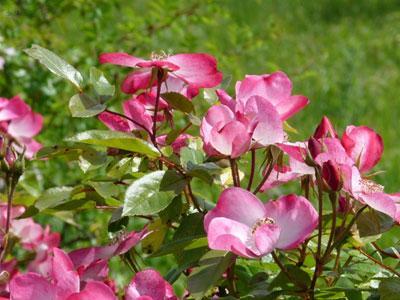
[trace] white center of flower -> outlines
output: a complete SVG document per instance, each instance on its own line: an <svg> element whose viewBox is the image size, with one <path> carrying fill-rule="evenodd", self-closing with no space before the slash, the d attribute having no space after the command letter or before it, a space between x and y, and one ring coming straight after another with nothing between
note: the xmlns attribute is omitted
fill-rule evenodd
<svg viewBox="0 0 400 300"><path fill-rule="evenodd" d="M360 183L362 187L362 191L366 193L384 192L384 186L381 185L374 182L374 181L366 179L362 179L361 178Z"/></svg>
<svg viewBox="0 0 400 300"><path fill-rule="evenodd" d="M252 226L251 231L253 235L257 229L261 226L267 224L275 224L275 220L269 217L265 217L265 218L260 219L256 221L256 223Z"/></svg>
<svg viewBox="0 0 400 300"><path fill-rule="evenodd" d="M151 54L151 60L162 60L169 57L169 56L165 51L161 51L161 53L157 53L153 52Z"/></svg>

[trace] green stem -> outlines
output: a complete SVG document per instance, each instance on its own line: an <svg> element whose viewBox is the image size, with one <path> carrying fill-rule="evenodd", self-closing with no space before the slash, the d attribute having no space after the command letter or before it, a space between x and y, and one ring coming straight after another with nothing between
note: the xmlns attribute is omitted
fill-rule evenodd
<svg viewBox="0 0 400 300"><path fill-rule="evenodd" d="M252 149L251 152L251 168L249 180L247 188L248 191L252 190L251 189L254 178L255 171L256 157L255 149Z"/></svg>

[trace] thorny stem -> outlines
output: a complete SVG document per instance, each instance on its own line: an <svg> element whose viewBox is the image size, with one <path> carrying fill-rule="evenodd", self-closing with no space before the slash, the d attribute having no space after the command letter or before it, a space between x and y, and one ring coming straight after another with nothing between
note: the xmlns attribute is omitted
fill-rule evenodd
<svg viewBox="0 0 400 300"><path fill-rule="evenodd" d="M360 248L356 249L362 254L367 257L367 258L380 266L385 269L391 272L399 277L400 277L400 273L388 266L384 264L378 260L371 256L363 250Z"/></svg>
<svg viewBox="0 0 400 300"><path fill-rule="evenodd" d="M254 191L253 194L257 194L260 190L269 177L274 167L274 161L271 161L267 168L267 169L263 178L259 184Z"/></svg>
<svg viewBox="0 0 400 300"><path fill-rule="evenodd" d="M126 119L127 120L133 123L144 130L148 133L150 137L152 136L151 132L144 126L131 118L123 114L106 109L105 112L119 116Z"/></svg>
<svg viewBox="0 0 400 300"><path fill-rule="evenodd" d="M326 259L330 254L328 251L333 241L335 236L336 226L337 215L336 208L336 193L330 193L329 197L331 202L332 208L332 221L331 230L326 250L323 256L322 261L324 262Z"/></svg>
<svg viewBox="0 0 400 300"><path fill-rule="evenodd" d="M316 264L315 269L312 280L310 286L311 294L312 292L313 293L316 283L318 277L322 271L323 267L323 262L321 262L321 256L322 236L323 226L322 222L323 218L323 199L322 180L320 172L320 171L316 166L315 170L318 192L318 214L319 216L318 229L317 250L315 254L315 260ZM313 298L313 294L312 293L312 298Z"/></svg>
<svg viewBox="0 0 400 300"><path fill-rule="evenodd" d="M160 97L162 81L163 72L162 69L157 69L157 87L155 105L154 109L153 122L152 133L151 137L153 144L156 144L156 130L157 132L156 121L158 112Z"/></svg>
<svg viewBox="0 0 400 300"><path fill-rule="evenodd" d="M288 279L296 285L303 290L307 289L307 287L297 281L290 273L280 260L274 251L271 254L275 262Z"/></svg>
<svg viewBox="0 0 400 300"><path fill-rule="evenodd" d="M250 191L252 186L253 181L255 172L256 156L255 149L252 149L251 152L251 167L250 176L247 188L248 191Z"/></svg>
<svg viewBox="0 0 400 300"><path fill-rule="evenodd" d="M240 179L238 171L238 168L236 160L232 158L229 159L230 163L230 164L232 175L233 180L235 188L236 187L240 187Z"/></svg>
<svg viewBox="0 0 400 300"><path fill-rule="evenodd" d="M230 293L234 296L237 296L237 289L235 281L235 270L236 258L238 258L234 255L232 259L232 261L233 261L231 265L227 270L227 279Z"/></svg>

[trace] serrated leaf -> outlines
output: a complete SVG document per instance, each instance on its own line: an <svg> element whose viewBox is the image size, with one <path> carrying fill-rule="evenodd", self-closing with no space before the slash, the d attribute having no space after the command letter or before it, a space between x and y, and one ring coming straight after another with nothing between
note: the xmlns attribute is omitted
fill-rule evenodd
<svg viewBox="0 0 400 300"><path fill-rule="evenodd" d="M160 191L160 187L161 181L166 171L155 171L142 177L131 184L127 190L125 196L123 212L123 216L145 215L149 215L160 212L167 207L172 201L175 195L175 193L171 191Z"/></svg>
<svg viewBox="0 0 400 300"><path fill-rule="evenodd" d="M82 132L70 138L66 139L66 141L73 142L77 142L120 149L135 152L146 155L152 158L160 157L159 151L152 145L147 142L136 137L132 134L123 132L103 130L90 130L88 131Z"/></svg>
<svg viewBox="0 0 400 300"><path fill-rule="evenodd" d="M193 165L197 165L202 164L205 158L204 154L202 151L193 149L188 147L185 147L180 150L180 158L181 164L184 168L188 168L188 164L190 161Z"/></svg>
<svg viewBox="0 0 400 300"><path fill-rule="evenodd" d="M169 92L161 94L161 97L166 101L175 109L183 112L188 113L192 112L194 108L193 103L187 98L181 94L176 92Z"/></svg>
<svg viewBox="0 0 400 300"><path fill-rule="evenodd" d="M71 65L50 50L44 48L37 45L32 45L31 48L26 49L23 51L33 58L38 60L42 64L55 74L68 80L76 86L80 90L82 89L81 86L83 82L83 78L80 72Z"/></svg>
<svg viewBox="0 0 400 300"><path fill-rule="evenodd" d="M90 82L94 88L97 94L101 96L113 96L115 91L115 89L114 85L110 84L106 77L104 75L101 71L94 67L91 67L90 72Z"/></svg>
<svg viewBox="0 0 400 300"><path fill-rule="evenodd" d="M106 109L106 105L95 99L83 93L79 93L71 97L69 104L69 109L73 117L86 118L92 117L98 115Z"/></svg>

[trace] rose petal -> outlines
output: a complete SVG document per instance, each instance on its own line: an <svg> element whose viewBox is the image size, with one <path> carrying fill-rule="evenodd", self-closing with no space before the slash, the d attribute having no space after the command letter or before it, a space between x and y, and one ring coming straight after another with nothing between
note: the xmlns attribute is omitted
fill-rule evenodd
<svg viewBox="0 0 400 300"><path fill-rule="evenodd" d="M103 53L99 55L99 62L102 64L108 63L116 65L126 66L130 67L134 67L140 62L145 61L141 59L127 54L128 53L119 52L115 52L113 53Z"/></svg>
<svg viewBox="0 0 400 300"><path fill-rule="evenodd" d="M13 278L10 283L10 293L11 299L16 300L39 299L53 300L57 300L56 287L49 282L44 278L38 274L34 273L27 273L25 274L19 275Z"/></svg>

